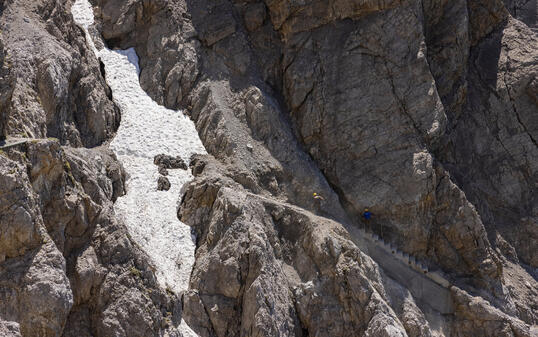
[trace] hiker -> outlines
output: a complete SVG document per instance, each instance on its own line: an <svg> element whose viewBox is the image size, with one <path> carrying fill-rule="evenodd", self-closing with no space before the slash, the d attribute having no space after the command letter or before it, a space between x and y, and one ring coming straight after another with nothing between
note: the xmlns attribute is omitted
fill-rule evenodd
<svg viewBox="0 0 538 337"><path fill-rule="evenodd" d="M372 214L367 207L366 209L365 207L364 211L363 215L362 215L365 221L365 227L366 229L371 231L370 220L372 216Z"/></svg>
<svg viewBox="0 0 538 337"><path fill-rule="evenodd" d="M315 208L317 214L321 214L322 210L322 203L323 203L325 199L320 195L315 192L313 194Z"/></svg>

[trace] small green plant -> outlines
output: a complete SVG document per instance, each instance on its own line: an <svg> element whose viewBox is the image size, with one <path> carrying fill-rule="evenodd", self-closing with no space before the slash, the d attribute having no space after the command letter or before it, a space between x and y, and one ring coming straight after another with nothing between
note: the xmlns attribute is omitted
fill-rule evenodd
<svg viewBox="0 0 538 337"><path fill-rule="evenodd" d="M74 177L70 172L68 175L68 176L73 186L76 186L76 181Z"/></svg>
<svg viewBox="0 0 538 337"><path fill-rule="evenodd" d="M141 277L141 271L137 269L137 268L133 266L133 267L130 268L130 272L133 276L140 277Z"/></svg>
<svg viewBox="0 0 538 337"><path fill-rule="evenodd" d="M175 295L174 291L168 286L166 288L166 292L170 295Z"/></svg>
<svg viewBox="0 0 538 337"><path fill-rule="evenodd" d="M72 173L71 167L69 162L66 160L64 160L64 165L63 163L64 169L67 173L68 176L73 186L77 185L76 184L76 181Z"/></svg>

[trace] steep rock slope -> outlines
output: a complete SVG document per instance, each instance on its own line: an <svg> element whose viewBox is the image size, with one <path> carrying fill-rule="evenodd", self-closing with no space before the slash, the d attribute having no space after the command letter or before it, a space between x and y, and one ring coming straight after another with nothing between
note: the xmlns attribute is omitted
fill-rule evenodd
<svg viewBox="0 0 538 337"><path fill-rule="evenodd" d="M108 336L112 334L135 336L150 335L180 320L179 299L159 287L144 253L131 242L124 227L113 218L112 203L123 190L123 171L111 153L104 149L81 149L63 148L55 140L32 140L14 147L4 148L0 159L2 190L0 202L2 231L0 246L0 282L2 307L0 313L1 320L18 328L22 336Z"/></svg>
<svg viewBox="0 0 538 337"><path fill-rule="evenodd" d="M252 193L295 205L343 223L357 225L363 208L368 206L374 213L373 228L400 249L425 261L431 269L440 269L449 274L453 283L496 304L505 314L520 318L531 324L536 323L536 280L526 272L536 267L531 252L536 250L536 201L533 193L536 183L536 104L534 88L537 60L535 35L527 26L512 18L501 1L337 1L333 2L247 1L131 1L120 6L112 1L98 0L96 10L100 30L108 44L122 48L134 46L141 58L141 84L155 100L169 107L188 107L207 151L216 158L221 168L213 170L210 178L198 178L193 184L203 183L204 189L185 196L180 211L183 220L209 235L198 238L197 262L190 287L201 293L185 306L204 308L210 319L194 323L207 333L216 335L255 334L246 322L254 321L268 328L258 333L270 336L272 330L262 323L264 314L256 315L240 289L219 289L220 285L204 286L215 272L216 253L224 263L231 253L235 257L221 268L240 269L244 246L224 238L242 232L241 225L226 217L225 213L252 214L252 224L263 210L249 211L251 199L241 197L241 187ZM478 320L461 304L453 321L444 321L452 330L444 334L491 334L475 325L461 322ZM221 211L221 204L201 192L218 193L223 177L238 185L222 195L238 193L231 210ZM219 316L238 315L237 310L243 312L241 323L225 322ZM311 193L318 192L326 199L320 210L316 208ZM482 75L497 74L485 88ZM281 318L295 327L295 313ZM272 259L272 248L264 246L264 258ZM515 279L526 279L530 286L519 286ZM522 263L523 267L514 267L506 258ZM502 36L504 43L494 43L495 36ZM513 146L504 146L504 138L512 140ZM219 314L221 305L228 314ZM316 328L305 328L312 335ZM267 214L264 221L273 222ZM298 319L306 326L304 317Z"/></svg>
<svg viewBox="0 0 538 337"><path fill-rule="evenodd" d="M140 84L156 102L172 109L187 108L209 155L193 157L189 166L196 179L176 195L182 198L176 215L197 233L196 260L187 293L175 294L161 286L155 266L113 211L113 202L124 193L125 173L107 146L97 147L114 134L120 118L104 79L104 70L69 14L71 2L13 0L0 2L0 129L3 135L60 139L23 139L0 152L0 303L0 334L20 336L180 336L179 324L184 319L199 336L534 336L537 330L536 233L537 98L536 91L537 42L531 14L522 16L518 8L500 0L410 1L172 0L92 1L98 22L90 31L93 36L101 33L109 48L135 48L140 60ZM396 248L419 259L430 270L444 272L450 284L451 312L442 315L416 295L417 289L406 289L356 246L362 208L369 207L375 215L370 226ZM325 197L321 204L312 199L313 191Z"/></svg>
<svg viewBox="0 0 538 337"><path fill-rule="evenodd" d="M510 19L500 28L493 32L471 51L469 62L468 94L463 113L453 120L453 126L448 134L449 144L439 155L477 208L492 240L497 241L496 236L508 242L516 249L518 258L535 269L538 261L533 253L537 248L537 224L535 184L538 172L535 159L538 155L537 139L538 133L536 117L536 76L538 69L535 61L538 42L536 35L531 33L526 26L517 21ZM514 226L519 229L514 231Z"/></svg>
<svg viewBox="0 0 538 337"><path fill-rule="evenodd" d="M125 173L115 156L103 143L114 134L120 119L119 110L112 101L99 62L87 44L84 33L73 21L70 11L71 2L41 1L0 1L0 59L1 71L0 126L2 130L0 151L0 336L143 336L156 335L181 336L176 327L181 323L181 303L179 295L162 288L158 283L150 259L129 235L124 225L116 219L112 203L125 192Z"/></svg>
<svg viewBox="0 0 538 337"><path fill-rule="evenodd" d="M100 73L99 63L85 46L84 36L74 24L68 8L69 3L47 0L30 2L26 1L3 1L0 7L1 19L0 34L0 73L2 77L0 107L2 113L0 134L23 137L54 137L71 146L96 146L110 137L119 124L120 115L116 106L111 102L109 90Z"/></svg>
<svg viewBox="0 0 538 337"><path fill-rule="evenodd" d="M527 0L504 0L505 5L508 11L516 18L520 20L536 31L538 28L538 7L535 1Z"/></svg>
<svg viewBox="0 0 538 337"><path fill-rule="evenodd" d="M192 163L197 179L187 190L179 212L182 219L193 226L198 238L197 261L191 280L191 290L184 295L184 317L201 336L226 336L239 334L257 336L304 336L310 334L348 336L363 334L373 336L406 336L405 327L389 304L380 273L375 264L354 245L342 225L289 204L250 193L223 173L216 162L199 156ZM422 313L405 312L413 320L425 322ZM410 305L416 306L412 300Z"/></svg>

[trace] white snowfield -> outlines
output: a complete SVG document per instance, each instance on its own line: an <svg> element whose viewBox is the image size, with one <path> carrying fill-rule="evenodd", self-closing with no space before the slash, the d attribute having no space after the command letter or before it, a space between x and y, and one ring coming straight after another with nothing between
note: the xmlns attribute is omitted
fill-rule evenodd
<svg viewBox="0 0 538 337"><path fill-rule="evenodd" d="M122 114L120 127L110 146L124 166L128 175L126 195L117 200L114 207L117 215L123 219L132 237L150 257L156 269L156 276L161 286L178 293L187 289L194 262L194 239L191 234L190 227L179 221L176 214L176 209L181 193L181 187L192 179L191 171L178 169L168 170L171 187L169 191L157 191L158 167L152 163L154 156L160 154L179 156L188 163L191 154L206 152L192 121L181 112L166 109L155 102L140 88L138 58L133 48L122 51L103 48L100 52L96 50L87 29L94 22L93 9L87 0L77 0L72 7L72 12L75 22L85 29L88 43L105 65L106 80L112 91L114 100L120 108Z"/></svg>
<svg viewBox="0 0 538 337"><path fill-rule="evenodd" d="M180 156L187 162L192 154L205 152L192 121L181 112L169 110L157 104L141 89L138 79L138 58L133 48L124 51L113 51L104 49L100 51L100 57L105 65L106 79L113 92L113 98L122 110L122 120L117 133L110 146L123 164L128 175L127 186L127 194L116 201L115 208L117 215L123 218L133 238L151 257L156 268L157 277L163 287L167 287L176 292L187 289L190 276L194 261L194 244L189 227L178 220L176 210L181 187L193 178L189 171L180 169L170 170L167 177L172 185L169 191L157 191L158 168L152 161L157 154Z"/></svg>

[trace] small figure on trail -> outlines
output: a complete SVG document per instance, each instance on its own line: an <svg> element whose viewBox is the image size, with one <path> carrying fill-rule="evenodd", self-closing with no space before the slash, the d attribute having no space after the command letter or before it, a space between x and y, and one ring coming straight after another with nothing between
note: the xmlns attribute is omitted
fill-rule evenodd
<svg viewBox="0 0 538 337"><path fill-rule="evenodd" d="M321 214L322 212L322 203L323 203L325 199L320 195L318 193L314 192L313 195L315 207L317 214Z"/></svg>
<svg viewBox="0 0 538 337"><path fill-rule="evenodd" d="M366 209L365 207L364 211L363 215L362 215L365 220L365 227L366 229L371 231L370 222L371 216L372 218L372 214L367 207Z"/></svg>
<svg viewBox="0 0 538 337"><path fill-rule="evenodd" d="M367 220L371 219L372 213L368 210L370 209L366 208L364 210L363 217Z"/></svg>

